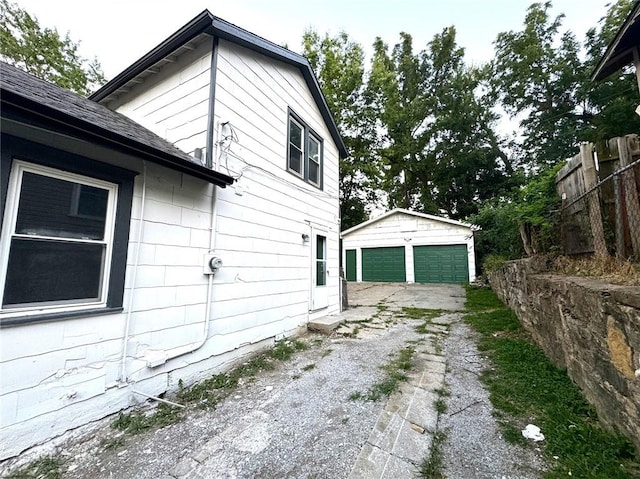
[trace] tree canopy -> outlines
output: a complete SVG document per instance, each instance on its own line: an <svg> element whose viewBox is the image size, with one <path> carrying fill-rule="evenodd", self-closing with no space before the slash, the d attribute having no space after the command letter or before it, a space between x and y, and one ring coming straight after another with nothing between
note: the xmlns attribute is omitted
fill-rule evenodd
<svg viewBox="0 0 640 479"><path fill-rule="evenodd" d="M41 27L37 19L14 3L4 0L0 0L0 59L10 64L14 65L35 76L53 83L84 96L88 95L106 81L100 65L96 59L88 60L79 55L78 51L79 43L72 40L68 33L63 37L54 29Z"/></svg>
<svg viewBox="0 0 640 479"><path fill-rule="evenodd" d="M479 236L480 250L515 256L523 251L519 239L523 227L535 230L540 240L551 235L551 211L558 207L553 178L556 166L576 153L580 142L601 140L640 131L640 117L634 113L640 97L633 71L626 68L602 82L591 82L591 73L633 5L633 0L617 0L610 5L606 14L582 39L563 27L564 15L551 16L551 1L532 3L524 14L522 29L500 33L494 42L495 58L486 65L468 66L464 50L457 44L455 26L445 28L422 48L416 48L410 34L401 32L397 44L389 46L380 38L374 39L369 65L365 65L364 49L343 32L334 37L309 31L304 35L304 53L309 59L352 156L340 162L340 197L343 230L365 220L372 207L399 207L475 222L484 228ZM501 110L519 123L518 134L509 135L497 133Z"/></svg>

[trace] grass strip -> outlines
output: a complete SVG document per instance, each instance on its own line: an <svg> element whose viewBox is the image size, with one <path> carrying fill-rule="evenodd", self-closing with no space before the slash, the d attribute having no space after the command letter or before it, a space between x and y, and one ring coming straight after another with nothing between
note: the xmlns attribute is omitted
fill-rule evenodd
<svg viewBox="0 0 640 479"><path fill-rule="evenodd" d="M349 400L358 400L377 401L383 398L389 397L392 393L398 390L400 382L408 381L407 373L412 367L412 359L416 349L411 346L407 346L394 355L390 361L381 367L386 373L386 377L382 380L372 385L364 394L358 391L354 392L349 395Z"/></svg>
<svg viewBox="0 0 640 479"><path fill-rule="evenodd" d="M640 477L640 462L630 441L620 435L604 430L598 422L595 410L588 404L575 384L570 380L565 371L554 366L523 329L514 313L503 304L490 289L469 286L467 290L467 296L465 321L482 335L477 346L492 362L493 367L484 371L481 378L486 385L493 405L497 409L504 438L512 442L525 443L520 431L529 422L540 427L545 437L542 447L550 468L544 475L544 479L575 477L583 479L630 479Z"/></svg>

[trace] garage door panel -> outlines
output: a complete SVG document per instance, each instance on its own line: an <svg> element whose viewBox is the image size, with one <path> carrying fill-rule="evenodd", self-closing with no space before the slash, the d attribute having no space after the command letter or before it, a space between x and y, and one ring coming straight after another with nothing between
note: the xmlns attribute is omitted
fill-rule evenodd
<svg viewBox="0 0 640 479"><path fill-rule="evenodd" d="M405 258L404 247L383 247L379 248L362 248L362 281L368 281L391 282L406 282L406 277Z"/></svg>
<svg viewBox="0 0 640 479"><path fill-rule="evenodd" d="M463 283L468 281L468 267L467 248L465 244L459 245L443 245L421 246L414 246L414 261L415 281L419 283Z"/></svg>

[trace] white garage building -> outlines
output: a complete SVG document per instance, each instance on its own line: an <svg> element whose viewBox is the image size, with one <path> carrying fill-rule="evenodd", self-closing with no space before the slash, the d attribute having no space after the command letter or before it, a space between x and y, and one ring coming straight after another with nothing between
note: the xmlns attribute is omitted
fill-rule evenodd
<svg viewBox="0 0 640 479"><path fill-rule="evenodd" d="M380 216L342 232L343 248L343 263L348 281L365 282L369 281L423 283L463 283L475 281L475 266L473 226L465 223L437 216L400 209L395 209Z"/></svg>

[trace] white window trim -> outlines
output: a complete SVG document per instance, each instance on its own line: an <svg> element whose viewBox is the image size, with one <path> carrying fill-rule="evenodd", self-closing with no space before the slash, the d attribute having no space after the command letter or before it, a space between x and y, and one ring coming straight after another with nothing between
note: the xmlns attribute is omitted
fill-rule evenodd
<svg viewBox="0 0 640 479"><path fill-rule="evenodd" d="M69 172L16 159L13 164L8 185L0 246L0 258L2 258L0 265L0 316L4 317L38 315L45 312L50 313L65 312L105 307L107 302L113 247L118 188L116 184ZM15 229L23 174L26 172L37 174L105 189L109 191L105 223L104 239L100 241L94 240L79 240L84 243L94 243L105 244L105 253L103 263L101 295L99 301L56 304L35 304L2 309L11 240L15 236ZM72 238L62 238L66 241L73 242Z"/></svg>

